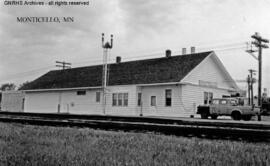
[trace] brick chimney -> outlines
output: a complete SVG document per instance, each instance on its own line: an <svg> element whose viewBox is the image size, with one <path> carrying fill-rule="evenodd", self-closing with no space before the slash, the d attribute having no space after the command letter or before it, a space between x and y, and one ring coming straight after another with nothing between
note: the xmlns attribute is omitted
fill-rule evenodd
<svg viewBox="0 0 270 166"><path fill-rule="evenodd" d="M191 48L191 54L195 53L195 47L193 45Z"/></svg>
<svg viewBox="0 0 270 166"><path fill-rule="evenodd" d="M186 55L186 48L182 48L182 55Z"/></svg>
<svg viewBox="0 0 270 166"><path fill-rule="evenodd" d="M165 54L167 58L171 57L171 50L167 49L165 52Z"/></svg>
<svg viewBox="0 0 270 166"><path fill-rule="evenodd" d="M116 57L116 62L117 64L121 63L121 57L119 56Z"/></svg>

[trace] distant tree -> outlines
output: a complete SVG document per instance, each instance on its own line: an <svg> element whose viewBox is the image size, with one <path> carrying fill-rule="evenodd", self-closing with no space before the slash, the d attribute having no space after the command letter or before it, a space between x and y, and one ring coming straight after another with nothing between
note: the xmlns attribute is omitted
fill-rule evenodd
<svg viewBox="0 0 270 166"><path fill-rule="evenodd" d="M18 89L20 90L22 88L27 86L30 82L31 81L27 81L19 85Z"/></svg>
<svg viewBox="0 0 270 166"><path fill-rule="evenodd" d="M16 86L14 83L4 83L6 84L2 84L0 90L4 91L15 90Z"/></svg>

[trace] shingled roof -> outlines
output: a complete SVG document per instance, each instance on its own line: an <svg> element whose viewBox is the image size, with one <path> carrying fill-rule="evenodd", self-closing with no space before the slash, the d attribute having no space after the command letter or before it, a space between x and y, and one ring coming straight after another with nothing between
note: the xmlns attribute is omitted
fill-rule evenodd
<svg viewBox="0 0 270 166"><path fill-rule="evenodd" d="M201 53L197 53L185 55L166 57L151 59L131 61L127 62L115 63L109 65L109 80L108 85L120 85L143 84L163 83L172 82L178 82L182 80L185 76L208 56L212 52L205 52ZM63 70L58 70L50 71L44 75L29 83L22 87L20 90L26 90L49 89L69 88L90 87L97 87L101 86L102 82L102 65L98 65L94 66L91 66L75 68Z"/></svg>

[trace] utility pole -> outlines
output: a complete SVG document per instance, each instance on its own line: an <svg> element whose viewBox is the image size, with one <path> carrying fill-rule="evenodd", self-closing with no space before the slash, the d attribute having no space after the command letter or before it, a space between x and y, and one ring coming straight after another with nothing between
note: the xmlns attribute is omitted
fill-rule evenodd
<svg viewBox="0 0 270 166"><path fill-rule="evenodd" d="M61 70L70 69L71 67L71 63L69 63L62 61L64 62L56 61L56 65L57 63L56 67L59 67L63 69ZM60 65L59 66L59 64L60 64Z"/></svg>
<svg viewBox="0 0 270 166"><path fill-rule="evenodd" d="M265 43L269 43L269 40L263 38L259 35L260 34L256 32L255 34L251 36L251 37L256 40L251 43L256 46L258 49L258 106L261 107L262 100L261 97L261 92L262 76L262 49L265 48L269 48L268 45L264 44ZM261 119L260 112L258 115L258 120L260 121Z"/></svg>
<svg viewBox="0 0 270 166"><path fill-rule="evenodd" d="M107 66L108 50L111 49L112 49L113 45L113 36L111 33L111 38L110 43L108 42L104 43L104 33L102 33L102 40L103 56L103 65L102 82L103 98L102 102L103 108L103 114L106 114L106 101L107 85L108 79L109 79L107 75L108 75L108 64Z"/></svg>
<svg viewBox="0 0 270 166"><path fill-rule="evenodd" d="M249 69L250 75L249 79L250 77L249 83L250 81L250 91L251 97L250 95L251 99L251 103L252 107L254 102L253 101L254 96L253 93L253 85L255 82L256 81L254 77L253 79L253 73L254 75L256 71L252 69Z"/></svg>
<svg viewBox="0 0 270 166"><path fill-rule="evenodd" d="M63 80L63 75L64 73L62 71L66 69L70 69L71 67L71 63L68 63L64 61L63 62L59 61L56 61L56 67L58 67L62 68L61 75L61 76ZM60 90L59 93L58 100L57 113L60 113L61 111L62 96L62 92ZM63 88L63 85L61 80L60 88Z"/></svg>
<svg viewBox="0 0 270 166"><path fill-rule="evenodd" d="M254 102L253 101L254 97L252 96L254 96L253 93L253 84L255 80L255 78L253 81L252 75L253 77L253 72L254 72L256 71L251 69L249 70L250 74L250 76L249 74L247 79L248 85L248 93L249 105L252 105L252 107ZM258 51L256 50L254 50L252 46L252 43L247 42L246 45L247 43L247 47L246 52L250 54L254 59L258 61L258 57L253 54Z"/></svg>
<svg viewBox="0 0 270 166"><path fill-rule="evenodd" d="M249 74L247 78L248 88L248 105L251 105L251 96L250 91L251 93L250 88L251 90L250 82L251 78L250 80L250 76Z"/></svg>

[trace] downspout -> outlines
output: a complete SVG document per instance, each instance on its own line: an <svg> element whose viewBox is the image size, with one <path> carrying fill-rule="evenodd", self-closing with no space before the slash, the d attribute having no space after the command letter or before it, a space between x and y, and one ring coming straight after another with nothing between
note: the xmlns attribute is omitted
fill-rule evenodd
<svg viewBox="0 0 270 166"><path fill-rule="evenodd" d="M61 109L62 96L62 92L60 90L59 95L58 102L57 113L60 113Z"/></svg>
<svg viewBox="0 0 270 166"><path fill-rule="evenodd" d="M24 91L21 91L23 96L22 103L22 112L24 112L25 106L25 100L26 96Z"/></svg>
<svg viewBox="0 0 270 166"><path fill-rule="evenodd" d="M22 112L24 112L25 99L25 97L23 97L22 102Z"/></svg>
<svg viewBox="0 0 270 166"><path fill-rule="evenodd" d="M143 92L142 94L143 90L143 87L141 87L141 95L140 108L140 116L143 116L143 99L142 101L143 97Z"/></svg>
<svg viewBox="0 0 270 166"><path fill-rule="evenodd" d="M183 92L182 94L183 88L182 90L183 86L183 85L180 84L179 89L179 94L181 107L182 107L184 111L188 112L189 110L190 109L186 109L184 104L182 100L183 96Z"/></svg>

